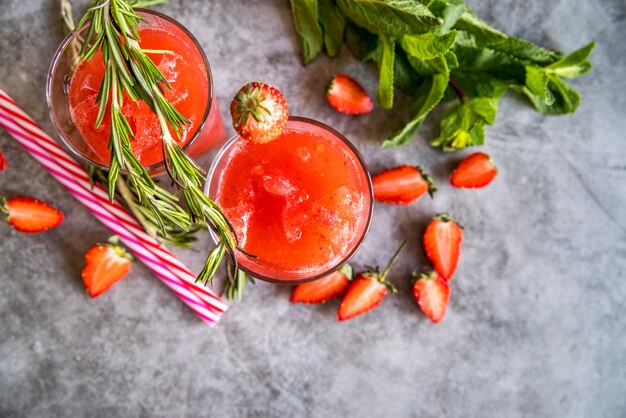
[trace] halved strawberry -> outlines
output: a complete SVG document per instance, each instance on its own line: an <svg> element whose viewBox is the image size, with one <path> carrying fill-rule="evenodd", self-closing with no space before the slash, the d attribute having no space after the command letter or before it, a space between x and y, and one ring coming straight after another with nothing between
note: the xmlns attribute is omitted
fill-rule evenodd
<svg viewBox="0 0 626 418"><path fill-rule="evenodd" d="M2 152L0 150L0 171L1 171L5 170L8 166L8 163Z"/></svg>
<svg viewBox="0 0 626 418"><path fill-rule="evenodd" d="M288 120L288 109L285 98L279 90L267 84L259 82L247 82L236 94L230 105L230 111L235 131L242 137L257 143L266 143L277 139L283 132Z"/></svg>
<svg viewBox="0 0 626 418"><path fill-rule="evenodd" d="M419 275L414 273L415 281L413 285L413 292L416 302L424 313L435 323L440 322L444 317L449 302L450 294L450 289L449 285L445 279L441 277L434 271L429 270Z"/></svg>
<svg viewBox="0 0 626 418"><path fill-rule="evenodd" d="M460 257L461 246L463 233L462 228L457 222L446 213L442 213L435 216L428 226L423 236L424 245L427 256L432 263L436 272L446 280L450 280L454 274Z"/></svg>
<svg viewBox="0 0 626 418"><path fill-rule="evenodd" d="M63 213L49 204L30 197L21 196L17 196L7 200L5 197L0 197L0 211L6 213L8 223L15 229L24 233L36 233L56 227L63 221L64 217Z"/></svg>
<svg viewBox="0 0 626 418"><path fill-rule="evenodd" d="M384 271L381 272L378 267L374 268L369 268L365 271L358 274L352 282L343 298L338 311L337 316L338 321L348 320L354 317L367 312L379 305L389 289L393 293L397 292L396 288L387 280L387 276L393 264L407 243L404 241L390 260Z"/></svg>
<svg viewBox="0 0 626 418"><path fill-rule="evenodd" d="M353 277L353 269L348 263L339 270L327 276L315 281L298 285L293 290L290 301L293 303L305 303L307 304L322 303L334 298L344 295L348 288Z"/></svg>
<svg viewBox="0 0 626 418"><path fill-rule="evenodd" d="M125 277L130 268L132 257L128 252L117 244L115 239L111 239L111 243L105 244L98 244L94 246L86 253L85 257L86 265L82 272L82 278L88 294L94 298L107 290L118 281Z"/></svg>
<svg viewBox="0 0 626 418"><path fill-rule="evenodd" d="M402 205L407 205L415 202L421 198L427 191L432 198L437 189L434 185L430 176L425 173L419 166L402 165L380 172L372 177L372 182L374 193L374 198L379 201L391 204Z"/></svg>
<svg viewBox="0 0 626 418"><path fill-rule="evenodd" d="M361 85L349 76L344 74L340 74L335 76L331 81L327 91L327 98L332 107L342 113L356 115L370 113L373 109L373 102Z"/></svg>
<svg viewBox="0 0 626 418"><path fill-rule="evenodd" d="M497 174L497 169L489 155L482 152L478 152L468 156L457 165L450 178L451 185L458 188L481 188L491 183Z"/></svg>

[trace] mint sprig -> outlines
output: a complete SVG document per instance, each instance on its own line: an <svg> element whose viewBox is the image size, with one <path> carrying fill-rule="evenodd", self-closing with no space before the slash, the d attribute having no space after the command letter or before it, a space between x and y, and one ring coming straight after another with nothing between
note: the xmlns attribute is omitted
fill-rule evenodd
<svg viewBox="0 0 626 418"><path fill-rule="evenodd" d="M343 39L351 52L359 60L376 62L379 72L378 102L383 109L393 108L395 86L414 98L410 119L404 127L381 143L383 147L394 147L411 142L421 124L438 104L453 101L440 122L440 135L430 143L447 152L484 143L486 126L494 123L499 101L503 94L510 89L526 96L535 109L549 115L574 113L580 103L580 95L564 79L577 77L592 69L588 60L595 43L591 43L567 55L506 34L483 21L461 0L319 0L319 8L316 0L292 1L293 16L302 45L304 64L311 62L325 49L329 56L335 56L339 50L338 39Z"/></svg>

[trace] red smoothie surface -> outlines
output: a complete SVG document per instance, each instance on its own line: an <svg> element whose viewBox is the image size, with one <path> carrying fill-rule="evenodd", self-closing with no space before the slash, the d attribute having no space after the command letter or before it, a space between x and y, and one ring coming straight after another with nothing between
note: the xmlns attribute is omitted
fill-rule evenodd
<svg viewBox="0 0 626 418"><path fill-rule="evenodd" d="M185 128L180 138L170 129L174 138L182 145L186 144L197 130L206 111L209 94L209 86L206 67L199 51L183 33L180 28L160 18L153 18L153 27L139 27L140 44L143 49L162 50L170 51L166 53L148 54L166 78L172 89L163 84L164 95L190 122ZM108 110L100 127L95 127L99 105L95 101L105 70L102 60L102 55L99 50L91 60L81 63L74 72L70 85L70 114L73 122L84 138L92 152L89 158L108 167L109 157L108 143L110 124L110 115ZM145 167L162 161L161 133L158 118L143 101L134 102L125 94L122 110L136 136L130 141L133 152ZM217 108L216 100L212 100L212 113L217 114L211 120L206 126L213 131L206 135L212 143L224 138L224 130Z"/></svg>
<svg viewBox="0 0 626 418"><path fill-rule="evenodd" d="M359 243L367 228L371 209L371 199L367 173L352 150L340 139L326 131L312 125L305 131L289 129L278 139L266 144L257 144L238 138L224 156L227 161L220 175L216 199L233 225L242 248L257 259L240 254L238 259L245 268L278 280L294 280L293 273L302 274L306 277L313 277L335 267L351 253Z"/></svg>

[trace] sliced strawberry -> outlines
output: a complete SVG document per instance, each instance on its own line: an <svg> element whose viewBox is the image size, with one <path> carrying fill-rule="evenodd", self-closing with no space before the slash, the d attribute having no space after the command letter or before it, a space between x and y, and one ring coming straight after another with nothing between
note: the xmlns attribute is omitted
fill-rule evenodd
<svg viewBox="0 0 626 418"><path fill-rule="evenodd" d="M131 266L132 256L125 250L117 244L99 244L94 246L86 253L85 257L86 265L82 272L82 277L88 294L94 298L107 290L114 284L126 276Z"/></svg>
<svg viewBox="0 0 626 418"><path fill-rule="evenodd" d="M29 233L34 233L39 232L56 227L64 220L64 214L57 209L46 203L30 197L18 196L7 200L6 198L0 196L0 211L7 215L7 220L12 227L20 232Z"/></svg>
<svg viewBox="0 0 626 418"><path fill-rule="evenodd" d="M497 174L497 169L489 155L482 152L478 152L468 156L457 165L450 178L451 185L458 188L481 188L491 183Z"/></svg>
<svg viewBox="0 0 626 418"><path fill-rule="evenodd" d="M420 275L414 275L417 278L413 285L413 292L416 302L424 313L435 323L440 322L444 317L449 302L450 294L450 289L449 285L445 279L441 277L434 271L430 270Z"/></svg>
<svg viewBox="0 0 626 418"><path fill-rule="evenodd" d="M1 151L0 152L0 171L6 170L8 166L8 162Z"/></svg>
<svg viewBox="0 0 626 418"><path fill-rule="evenodd" d="M389 169L385 170L373 176L372 181L375 199L382 202L399 205L407 205L415 202L421 198L427 191L432 198L436 189L430 176L425 173L420 167L408 165L402 165Z"/></svg>
<svg viewBox="0 0 626 418"><path fill-rule="evenodd" d="M322 303L334 298L344 295L348 288L353 277L353 269L348 263L339 270L327 276L315 281L298 285L293 290L290 301L293 303L304 303L309 304L318 303Z"/></svg>
<svg viewBox="0 0 626 418"><path fill-rule="evenodd" d="M347 320L367 312L379 305L389 289L392 293L396 293L396 288L387 280L387 276L393 264L407 243L404 241L393 256L382 273L377 267L358 274L351 284L343 298L337 314L337 320L342 321Z"/></svg>
<svg viewBox="0 0 626 418"><path fill-rule="evenodd" d="M327 98L332 107L342 113L356 115L370 113L373 109L373 102L361 85L349 76L344 74L336 75L332 80L327 91Z"/></svg>
<svg viewBox="0 0 626 418"><path fill-rule="evenodd" d="M428 226L423 236L424 245L427 256L432 263L436 272L446 280L450 280L454 274L459 260L463 233L462 228L457 222L446 213L436 215Z"/></svg>
<svg viewBox="0 0 626 418"><path fill-rule="evenodd" d="M277 139L283 132L288 120L288 109L285 98L279 90L267 84L259 82L247 82L236 94L230 106L230 111L235 131L242 137L257 143L266 143Z"/></svg>

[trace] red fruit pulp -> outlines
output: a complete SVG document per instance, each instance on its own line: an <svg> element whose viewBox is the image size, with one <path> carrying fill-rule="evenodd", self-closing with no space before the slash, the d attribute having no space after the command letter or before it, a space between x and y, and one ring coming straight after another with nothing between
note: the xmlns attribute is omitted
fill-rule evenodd
<svg viewBox="0 0 626 418"><path fill-rule="evenodd" d="M238 138L230 145L222 158L226 161L223 168L211 182L210 196L216 198L236 230L240 245L246 252L258 258L253 258L240 253L237 260L254 275L272 280L297 281L318 276L336 267L354 251L367 229L372 205L370 184L366 170L352 149L335 135L315 125L297 121L295 130L291 118L282 137L265 144L258 144Z"/></svg>
<svg viewBox="0 0 626 418"><path fill-rule="evenodd" d="M170 51L166 53L148 54L166 78L172 89L163 84L164 96L190 121L179 139L171 128L172 136L184 146L194 135L202 122L209 102L209 82L204 61L199 50L179 27L164 19L151 15L145 15L150 26L139 27L140 46L145 49ZM91 60L81 63L75 70L70 83L70 114L72 119L88 146L86 153L88 158L104 166L109 165L109 155L108 144L110 124L110 118L108 110L100 127L95 126L99 106L96 99L105 70L102 60L102 55L99 50ZM145 167L162 162L161 132L157 117L143 101L134 102L125 94L122 110L136 136L130 141L133 152ZM226 136L215 98L213 98L209 115L198 137L187 151L193 156L210 148Z"/></svg>

